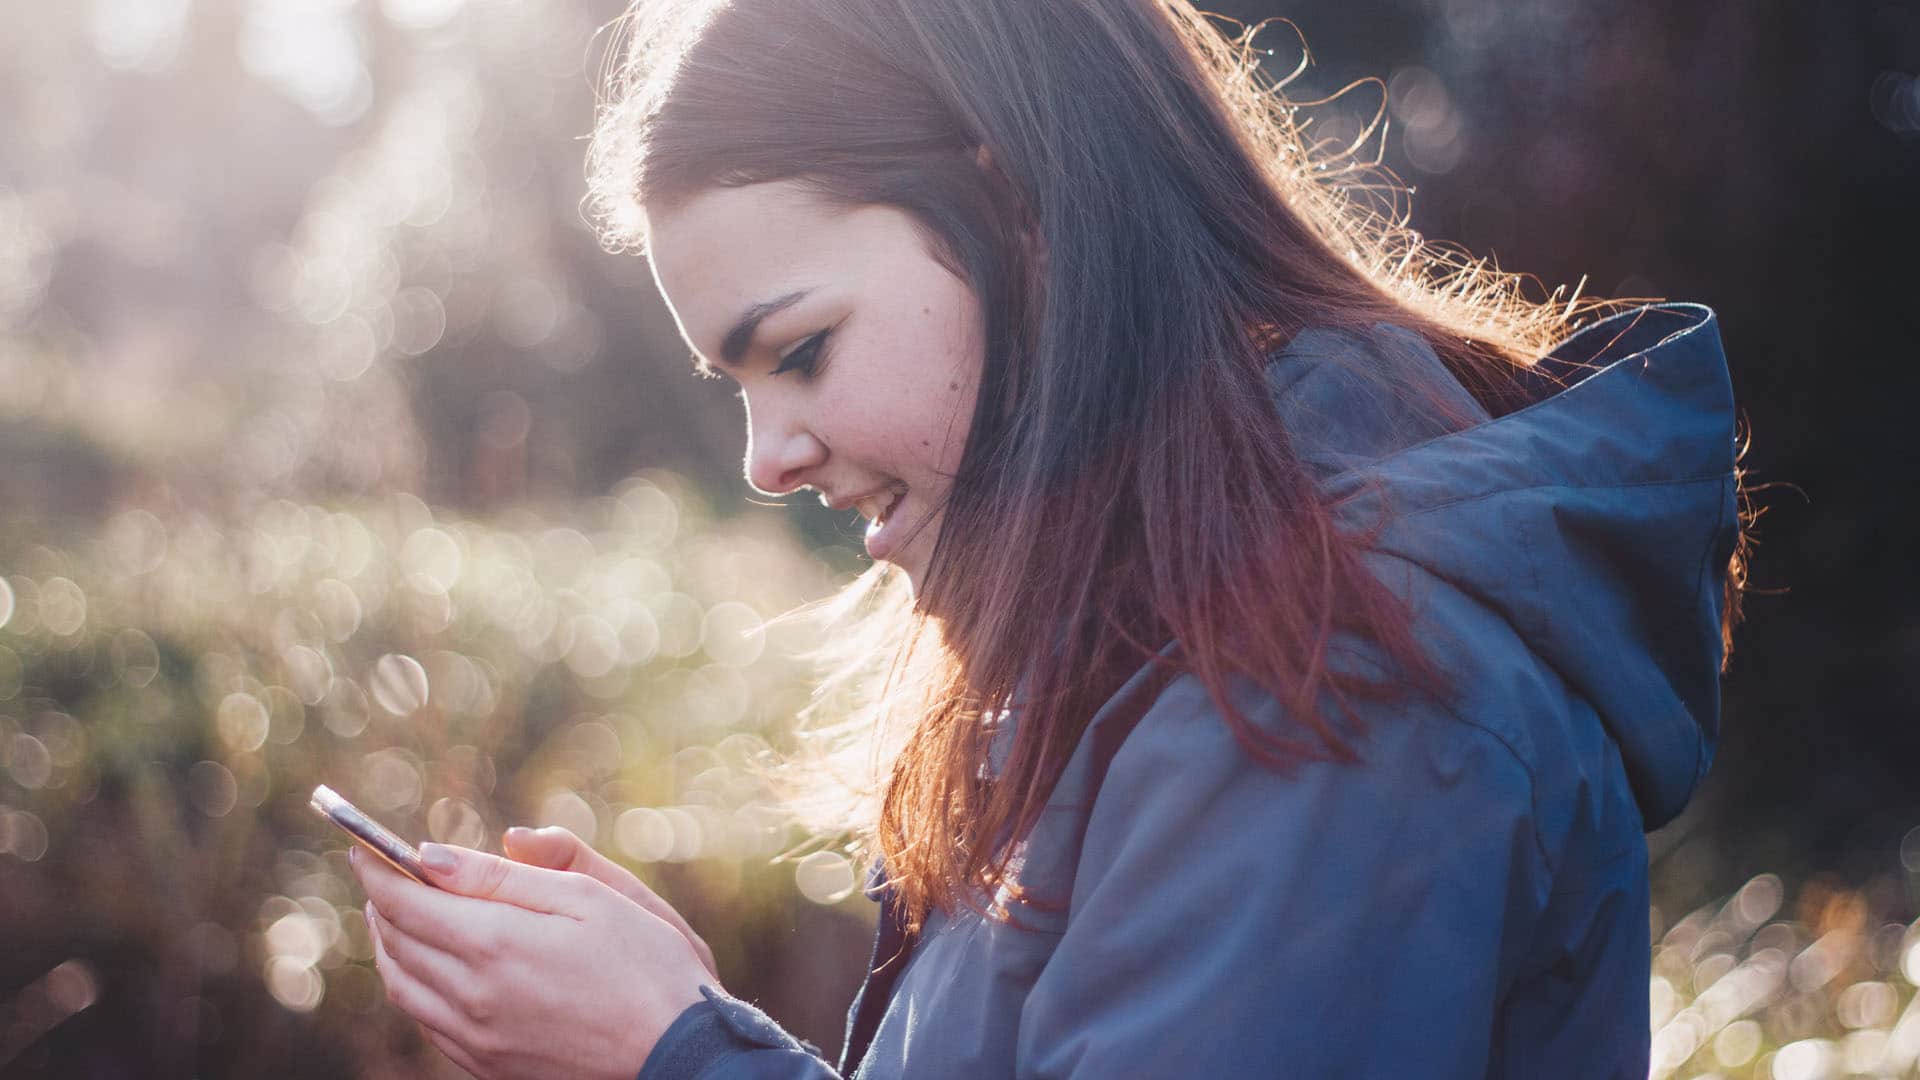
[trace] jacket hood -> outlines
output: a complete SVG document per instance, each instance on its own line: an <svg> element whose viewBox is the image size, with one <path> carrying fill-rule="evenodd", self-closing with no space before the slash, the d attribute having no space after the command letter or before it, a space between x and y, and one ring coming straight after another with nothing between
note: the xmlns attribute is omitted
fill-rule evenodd
<svg viewBox="0 0 1920 1080"><path fill-rule="evenodd" d="M1329 330L1304 331L1276 355L1268 375L1286 434L1345 520L1359 526L1385 522L1378 544L1385 554L1408 560L1503 615L1535 654L1593 706L1621 755L1647 830L1677 815L1703 778L1718 740L1725 576L1738 534L1733 397L1715 315L1702 305L1662 304L1623 312L1580 330L1521 378L1525 405L1491 419L1418 335L1384 323L1366 334Z"/></svg>

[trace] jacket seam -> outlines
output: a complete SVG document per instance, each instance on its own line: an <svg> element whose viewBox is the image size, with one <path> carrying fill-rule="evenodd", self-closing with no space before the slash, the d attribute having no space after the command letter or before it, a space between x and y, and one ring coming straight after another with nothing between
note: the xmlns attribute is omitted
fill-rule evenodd
<svg viewBox="0 0 1920 1080"><path fill-rule="evenodd" d="M1523 556L1522 564L1527 578L1527 595L1545 599L1542 587L1540 560L1537 553L1536 539L1529 520L1515 513L1511 516L1515 537ZM1545 603L1527 605L1534 610L1533 619L1537 621L1536 633L1543 638L1553 633L1553 605ZM1523 636L1523 642L1529 640L1529 636Z"/></svg>
<svg viewBox="0 0 1920 1080"><path fill-rule="evenodd" d="M1527 757L1504 735L1482 722L1469 718L1451 705L1443 702L1435 702L1438 711L1466 728L1476 731L1493 740L1508 753L1526 778L1528 789L1527 805L1530 812L1529 831L1532 837L1534 851L1551 876L1556 873L1552 860L1547 852L1537 823L1540 819L1539 786L1536 774ZM1090 808L1098 801L1097 793L1093 801L1086 805ZM1224 724L1224 718L1214 716L1215 721ZM1190 673L1181 675L1181 679L1193 678ZM1131 738L1135 732L1129 730L1127 738Z"/></svg>
<svg viewBox="0 0 1920 1080"><path fill-rule="evenodd" d="M1721 497L1718 501L1715 523L1709 531L1698 561L1695 573L1696 590L1692 606L1696 611L1699 606L1702 592L1707 588L1705 577L1716 541L1726 526L1727 513L1732 497L1725 489L1723 476ZM1693 782L1696 788L1703 781L1710 764L1710 759L1707 752L1705 732L1696 723L1695 728L1696 738L1694 747L1696 758ZM1736 546L1738 525L1736 520Z"/></svg>
<svg viewBox="0 0 1920 1080"><path fill-rule="evenodd" d="M1437 503L1409 510L1397 516L1409 518L1457 506L1466 505L1501 496L1527 492L1553 490L1620 490L1655 487L1689 486L1710 482L1724 482L1731 472L1719 472L1675 479L1638 481L1618 483L1543 483L1501 487L1490 491L1456 497Z"/></svg>
<svg viewBox="0 0 1920 1080"><path fill-rule="evenodd" d="M1528 806L1531 816L1528 826L1535 852L1551 878L1558 875L1546 850L1538 824L1540 817L1538 798L1539 787L1535 773L1527 759L1504 735L1485 725L1469 718L1450 706L1442 705L1441 711L1465 727L1481 733L1505 749L1526 777L1528 786Z"/></svg>
<svg viewBox="0 0 1920 1080"><path fill-rule="evenodd" d="M1633 316L1615 340L1631 330L1651 310L1685 317L1693 321L1668 333L1646 347L1600 362L1598 356L1575 365L1588 370L1586 376L1514 411L1462 430L1435 435L1395 450L1373 464L1382 464L1443 440L1509 422L1515 417L1545 408L1556 402L1563 403L1575 395L1585 397L1599 378L1617 368L1624 369L1629 361L1641 360L1643 371L1650 369L1655 353L1703 331L1712 330L1717 338L1718 321L1711 309L1703 305L1674 303L1651 305L1647 308L1617 317ZM1581 329L1546 355L1553 357L1575 339L1604 326L1611 318ZM1439 357L1430 350L1432 344L1428 344L1429 354L1437 361ZM1369 465L1347 471L1360 471Z"/></svg>

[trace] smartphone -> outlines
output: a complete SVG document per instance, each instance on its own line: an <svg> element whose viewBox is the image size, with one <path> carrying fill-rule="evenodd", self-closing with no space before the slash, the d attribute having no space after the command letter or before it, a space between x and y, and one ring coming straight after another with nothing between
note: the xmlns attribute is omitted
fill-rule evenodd
<svg viewBox="0 0 1920 1080"><path fill-rule="evenodd" d="M414 847L378 823L326 785L318 785L310 798L310 806L316 813L333 822L374 853L403 873L425 884L432 885Z"/></svg>

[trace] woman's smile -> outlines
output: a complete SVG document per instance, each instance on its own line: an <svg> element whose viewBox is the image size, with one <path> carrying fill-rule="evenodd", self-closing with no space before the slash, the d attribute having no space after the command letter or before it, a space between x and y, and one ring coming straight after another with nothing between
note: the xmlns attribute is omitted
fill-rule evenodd
<svg viewBox="0 0 1920 1080"><path fill-rule="evenodd" d="M867 554L875 560L885 560L894 549L902 518L897 512L905 500L907 492L904 486L898 491L888 491L861 500L857 505L860 512L868 521L864 541Z"/></svg>

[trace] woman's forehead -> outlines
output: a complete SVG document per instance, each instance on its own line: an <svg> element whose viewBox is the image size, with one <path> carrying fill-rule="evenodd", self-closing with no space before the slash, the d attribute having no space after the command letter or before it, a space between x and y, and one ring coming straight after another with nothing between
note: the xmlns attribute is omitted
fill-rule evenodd
<svg viewBox="0 0 1920 1080"><path fill-rule="evenodd" d="M710 188L646 213L649 256L671 282L700 285L713 278L736 279L756 265L778 264L789 249L804 243L826 223L827 213L814 198L787 180L745 186Z"/></svg>
<svg viewBox="0 0 1920 1080"><path fill-rule="evenodd" d="M707 189L655 211L647 211L648 254L657 283L692 346L703 355L716 358L727 323L738 310L758 302L764 294L789 293L797 270L814 262L825 222L821 207L789 183L772 183Z"/></svg>
<svg viewBox="0 0 1920 1080"><path fill-rule="evenodd" d="M847 207L827 200L799 182L788 180L733 187L709 188L647 214L648 252L658 284L691 344L703 355L716 359L726 330L743 310L776 297L823 287L849 287L907 253L902 243L918 239L903 211L881 206Z"/></svg>

